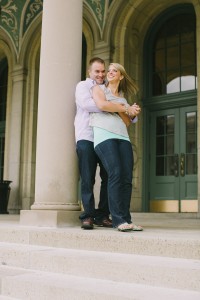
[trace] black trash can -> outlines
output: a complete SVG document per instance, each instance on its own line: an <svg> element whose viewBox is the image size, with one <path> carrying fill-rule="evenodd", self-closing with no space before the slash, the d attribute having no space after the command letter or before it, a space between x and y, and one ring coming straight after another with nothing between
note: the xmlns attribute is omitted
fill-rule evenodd
<svg viewBox="0 0 200 300"><path fill-rule="evenodd" d="M0 180L0 214L8 214L7 208L9 199L10 192L11 188L10 187L10 183L13 181L4 180Z"/></svg>

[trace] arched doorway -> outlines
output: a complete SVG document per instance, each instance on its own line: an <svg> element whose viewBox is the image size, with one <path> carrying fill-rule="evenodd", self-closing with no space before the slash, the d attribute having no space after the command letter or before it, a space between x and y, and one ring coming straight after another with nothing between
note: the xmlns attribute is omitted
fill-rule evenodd
<svg viewBox="0 0 200 300"><path fill-rule="evenodd" d="M0 179L3 179L4 167L4 158L5 138L5 134L6 118L6 114L7 96L7 92L8 72L8 66L7 59L5 58L0 61Z"/></svg>
<svg viewBox="0 0 200 300"><path fill-rule="evenodd" d="M196 105L197 101L196 42L196 23L194 10L191 5L182 5L173 7L162 15L155 21L150 30L145 43L145 93L144 103L145 117L145 130L146 140L144 152L146 157L144 174L146 185L144 197L146 201L146 210L153 212L197 212L197 109Z"/></svg>

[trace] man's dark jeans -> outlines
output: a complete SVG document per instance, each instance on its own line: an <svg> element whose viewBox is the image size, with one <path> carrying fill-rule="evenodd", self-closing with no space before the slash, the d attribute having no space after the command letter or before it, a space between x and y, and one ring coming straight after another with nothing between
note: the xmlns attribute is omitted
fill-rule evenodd
<svg viewBox="0 0 200 300"><path fill-rule="evenodd" d="M133 164L134 164L132 147L130 142L125 140L117 139L109 139L99 144L95 147L95 151L101 160L108 174L108 192L109 206L110 212L112 217L113 227L116 227L125 222L131 223L130 206L131 197L132 189L132 182Z"/></svg>
<svg viewBox="0 0 200 300"><path fill-rule="evenodd" d="M78 217L82 220L89 217L96 218L96 220L101 221L106 217L107 219L109 216L108 200L107 189L107 173L104 168L101 162L96 154L94 150L94 143L86 140L81 140L77 142L76 149L78 157L79 168L81 179L81 191L82 201L84 212ZM95 209L95 202L93 190L95 182L96 168L99 163L100 169L101 184L98 208L99 209Z"/></svg>

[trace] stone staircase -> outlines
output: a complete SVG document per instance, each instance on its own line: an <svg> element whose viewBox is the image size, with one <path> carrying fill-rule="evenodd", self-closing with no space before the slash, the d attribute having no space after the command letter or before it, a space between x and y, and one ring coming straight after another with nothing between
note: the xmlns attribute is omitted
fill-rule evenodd
<svg viewBox="0 0 200 300"><path fill-rule="evenodd" d="M91 231L82 230L78 227L54 228L46 227L32 227L20 226L18 219L11 219L0 216L0 299L11 300L21 299L28 300L85 300L123 300L127 299L140 300L178 300L200 300L200 220L193 217L159 214L137 214L135 222L144 226L145 230L141 232L120 233L112 229L97 227Z"/></svg>

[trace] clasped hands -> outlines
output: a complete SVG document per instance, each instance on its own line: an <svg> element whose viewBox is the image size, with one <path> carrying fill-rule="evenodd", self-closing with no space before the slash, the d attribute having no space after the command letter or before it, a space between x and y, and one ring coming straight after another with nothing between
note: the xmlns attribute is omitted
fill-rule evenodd
<svg viewBox="0 0 200 300"><path fill-rule="evenodd" d="M140 106L135 103L133 105L129 106L128 105L127 112L128 110L128 115L133 118L134 117L138 115L141 111L141 110Z"/></svg>

